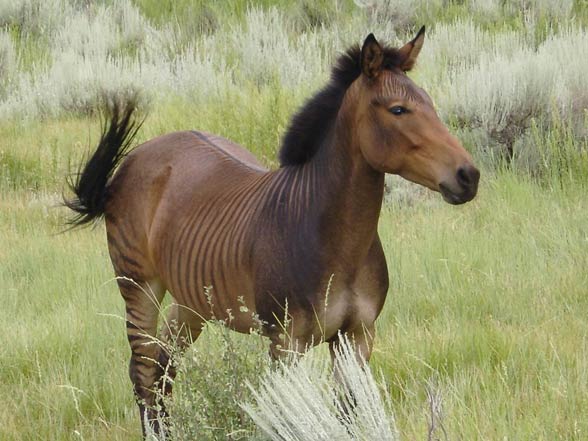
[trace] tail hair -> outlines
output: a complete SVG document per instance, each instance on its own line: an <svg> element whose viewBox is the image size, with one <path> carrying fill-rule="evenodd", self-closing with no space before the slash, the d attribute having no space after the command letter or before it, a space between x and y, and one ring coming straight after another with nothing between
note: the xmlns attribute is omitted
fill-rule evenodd
<svg viewBox="0 0 588 441"><path fill-rule="evenodd" d="M64 198L64 205L73 210L74 214L66 223L72 228L94 222L103 216L105 209L107 184L117 167L128 153L130 152L133 140L144 120L138 120L133 117L138 101L138 95L133 95L124 99L107 99L105 107L105 118L101 138L95 151L87 160L82 162L78 171L67 179L67 183L75 196L70 199Z"/></svg>

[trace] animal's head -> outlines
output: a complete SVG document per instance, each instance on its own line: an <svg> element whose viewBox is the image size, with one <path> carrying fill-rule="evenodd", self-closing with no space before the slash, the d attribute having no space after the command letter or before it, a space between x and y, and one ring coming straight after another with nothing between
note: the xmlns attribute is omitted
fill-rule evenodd
<svg viewBox="0 0 588 441"><path fill-rule="evenodd" d="M476 196L480 174L470 155L440 120L434 108L431 98L405 74L413 67L423 45L425 32L423 27L413 40L398 49L383 48L372 34L367 37L361 49L361 74L355 82L356 110L355 115L361 152L367 162L378 171L392 173L441 193L446 201L452 204L460 204L471 200Z"/></svg>

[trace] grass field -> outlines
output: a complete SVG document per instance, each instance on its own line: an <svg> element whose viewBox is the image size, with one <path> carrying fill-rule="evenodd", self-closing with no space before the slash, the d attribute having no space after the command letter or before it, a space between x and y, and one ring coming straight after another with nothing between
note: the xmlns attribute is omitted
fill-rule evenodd
<svg viewBox="0 0 588 441"><path fill-rule="evenodd" d="M294 2L286 8L273 1L245 2L89 2L89 6L58 0L39 2L0 2L0 334L1 440L140 439L138 416L127 374L128 354L123 318L124 308L110 267L103 226L63 233L67 211L59 206L67 174L99 137L98 95L141 89L147 116L139 141L173 130L198 128L223 135L248 147L269 166L278 166L274 155L289 118L304 99L326 81L334 54L374 30L395 44L405 40L423 23L428 26L428 39L413 77L432 94L441 114L483 166L479 197L462 207L448 206L438 196L392 180L379 225L392 282L385 308L377 323L377 339L371 367L382 373L391 395L396 423L401 439L428 440L431 414L427 392L440 396L435 438L473 440L583 440L588 438L588 160L586 120L588 81L586 76L588 7L583 1L429 2L361 2ZM197 351L223 351L223 340L211 334L195 345ZM509 145L516 156L508 167L497 159ZM83 42L70 53L64 43Z"/></svg>

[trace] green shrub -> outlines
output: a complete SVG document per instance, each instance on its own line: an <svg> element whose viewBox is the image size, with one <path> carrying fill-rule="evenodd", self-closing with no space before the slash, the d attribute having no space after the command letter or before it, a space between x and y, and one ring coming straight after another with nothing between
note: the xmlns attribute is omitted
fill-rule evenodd
<svg viewBox="0 0 588 441"><path fill-rule="evenodd" d="M149 438L155 441L174 440L279 440L283 441L350 440L393 440L397 439L389 398L375 380L368 366L356 356L353 342L341 335L334 368L323 352L314 350L302 357L289 350L283 360L272 364L268 355L267 341L256 332L249 336L238 335L228 328L230 321L214 321L207 324L206 331L186 354L173 345L167 346L177 367L173 397L164 397L169 414L166 432L157 435L149 429Z"/></svg>
<svg viewBox="0 0 588 441"><path fill-rule="evenodd" d="M270 360L266 341L259 336L246 336L238 335L232 331L223 322L212 322L207 325L206 330L194 345L184 354L172 350L172 358L177 364L177 377L174 383L173 399L166 399L171 417L170 422L169 437L174 440L250 440L256 434L256 426L240 407L240 403L250 399L251 393L246 386L247 383L256 384L260 381L261 374L269 368Z"/></svg>

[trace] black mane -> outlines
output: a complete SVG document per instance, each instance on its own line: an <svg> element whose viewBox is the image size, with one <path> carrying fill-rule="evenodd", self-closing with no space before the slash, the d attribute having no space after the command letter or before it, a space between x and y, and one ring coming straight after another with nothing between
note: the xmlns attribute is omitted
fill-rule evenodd
<svg viewBox="0 0 588 441"><path fill-rule="evenodd" d="M361 75L361 48L355 45L339 56L331 74L330 82L310 99L304 105L291 120L290 125L284 136L279 155L280 166L298 165L305 163L311 159L319 149L329 129L333 125L345 94L348 88ZM385 47L383 67L388 70L400 65L400 59L397 49Z"/></svg>

